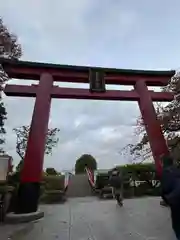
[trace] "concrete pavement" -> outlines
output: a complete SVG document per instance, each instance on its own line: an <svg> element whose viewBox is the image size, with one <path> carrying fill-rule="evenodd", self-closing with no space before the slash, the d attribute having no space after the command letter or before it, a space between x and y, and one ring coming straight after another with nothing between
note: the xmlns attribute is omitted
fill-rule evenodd
<svg viewBox="0 0 180 240"><path fill-rule="evenodd" d="M72 198L67 203L60 205L42 205L41 208L45 213L45 218L34 223L23 224L19 225L8 225L0 227L0 239L4 240L8 239L19 240L52 240L56 239L69 240L129 240L175 240L173 232L171 228L169 209L159 205L160 199L158 198L149 198L131 199L125 200L123 209L117 206L114 200L107 200L101 201L89 196L88 198Z"/></svg>

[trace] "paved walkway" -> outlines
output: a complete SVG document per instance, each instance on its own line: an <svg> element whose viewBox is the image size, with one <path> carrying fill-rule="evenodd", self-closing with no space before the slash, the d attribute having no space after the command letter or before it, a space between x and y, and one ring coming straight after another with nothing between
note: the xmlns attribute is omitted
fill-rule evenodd
<svg viewBox="0 0 180 240"><path fill-rule="evenodd" d="M116 201L110 200L100 201L95 198L70 199L69 202L63 205L47 205L41 206L41 209L45 211L45 218L35 223L30 223L22 225L8 225L0 227L0 239L3 240L9 239L18 240L56 240L60 239L65 240L124 240L175 240L174 235L171 229L171 226L169 213L169 209L159 206L159 198L148 198L125 200L123 208L118 207L115 202Z"/></svg>

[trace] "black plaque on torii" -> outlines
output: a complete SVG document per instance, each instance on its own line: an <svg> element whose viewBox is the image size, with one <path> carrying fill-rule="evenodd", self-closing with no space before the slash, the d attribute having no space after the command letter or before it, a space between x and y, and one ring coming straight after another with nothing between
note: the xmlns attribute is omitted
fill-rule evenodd
<svg viewBox="0 0 180 240"><path fill-rule="evenodd" d="M89 78L90 88L90 92L104 92L106 91L105 82L105 74L103 69L94 68L90 68L89 71Z"/></svg>

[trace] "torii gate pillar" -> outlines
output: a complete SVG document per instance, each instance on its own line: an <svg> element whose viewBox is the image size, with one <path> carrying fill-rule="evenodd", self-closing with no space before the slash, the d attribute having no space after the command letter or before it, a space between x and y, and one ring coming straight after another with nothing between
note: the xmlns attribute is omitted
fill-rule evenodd
<svg viewBox="0 0 180 240"><path fill-rule="evenodd" d="M21 174L21 179L18 194L17 204L16 208L15 213L31 213L37 211L40 192L40 186L42 175L45 145L46 141L46 137L48 129L48 125L51 103L51 92L53 84L53 77L49 74L43 73L40 78L39 84L37 87L37 91L34 109L32 119L31 125L25 157L23 164L23 168Z"/></svg>
<svg viewBox="0 0 180 240"><path fill-rule="evenodd" d="M145 127L149 140L150 145L155 162L156 166L157 173L160 177L162 171L161 158L162 155L169 154L169 151L164 137L162 131L161 127L154 108L153 103L146 84L145 81L137 81L135 85L135 88L140 97L138 101L139 107L141 112Z"/></svg>

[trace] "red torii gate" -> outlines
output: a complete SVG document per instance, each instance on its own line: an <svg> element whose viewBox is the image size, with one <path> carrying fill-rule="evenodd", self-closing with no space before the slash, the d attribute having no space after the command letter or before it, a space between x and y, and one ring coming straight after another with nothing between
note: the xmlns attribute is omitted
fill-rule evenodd
<svg viewBox="0 0 180 240"><path fill-rule="evenodd" d="M149 91L147 86L166 86L169 80L175 73L175 71L154 71L114 69L95 68L78 66L73 66L50 64L42 63L0 59L0 63L10 78L37 80L39 81L39 85L11 85L7 84L4 91L6 95L10 96L27 97L36 97L27 147L23 167L21 174L21 180L19 189L16 213L26 213L35 212L38 207L38 201L40 189L40 184L43 166L44 155L46 136L48 125L51 102L51 98L84 99L137 101L142 115L147 133L149 138L152 151L158 173L160 174L161 170L160 157L163 154L168 154L168 148L162 133L160 125L157 119L155 110L152 102L156 101L160 102L171 101L173 97L172 93L164 92L159 92ZM54 81L61 82L87 83L91 83L91 91L88 89L64 88L52 85ZM133 85L135 89L130 91L114 90L105 90L105 84L128 85ZM104 74L100 74L103 70ZM93 70L95 74L93 76Z"/></svg>

